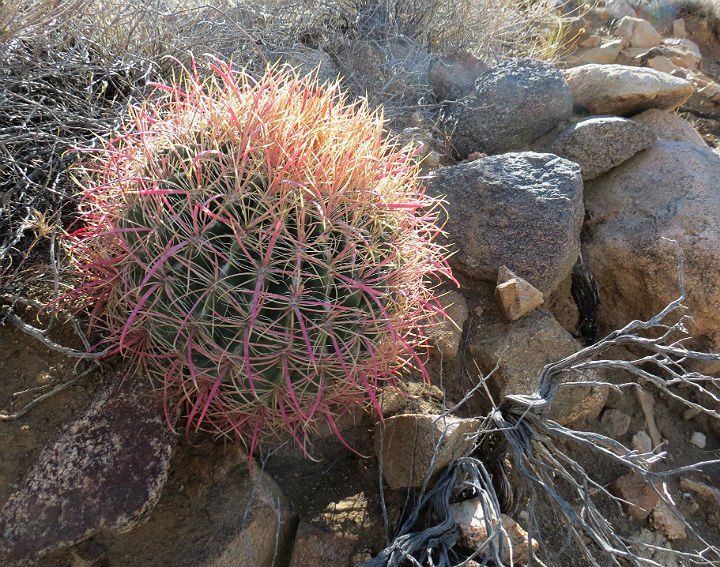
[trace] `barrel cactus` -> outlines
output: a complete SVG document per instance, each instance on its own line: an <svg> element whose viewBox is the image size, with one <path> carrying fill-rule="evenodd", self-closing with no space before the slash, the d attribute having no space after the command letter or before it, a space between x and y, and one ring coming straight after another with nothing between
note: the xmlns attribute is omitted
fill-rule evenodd
<svg viewBox="0 0 720 567"><path fill-rule="evenodd" d="M82 227L67 235L71 257L84 278L76 293L93 299L92 322L104 336L96 348L130 355L163 386L168 415L182 408L188 428L235 436L252 452L261 444L291 436L304 448L314 427L325 421L337 435L336 417L359 402L378 406L377 391L406 368L424 369L417 350L425 341L423 329L441 314L434 283L450 275L444 248L435 242L439 202L417 186L418 169L409 148L398 149L383 137L383 117L361 104L347 104L336 84L319 86L313 79L297 77L290 68L270 68L257 80L225 63L212 60L208 79L201 80L195 66L169 85L156 85L161 94L141 108L132 109L121 136L107 143L90 162L80 165L78 179L83 191L80 212Z"/></svg>

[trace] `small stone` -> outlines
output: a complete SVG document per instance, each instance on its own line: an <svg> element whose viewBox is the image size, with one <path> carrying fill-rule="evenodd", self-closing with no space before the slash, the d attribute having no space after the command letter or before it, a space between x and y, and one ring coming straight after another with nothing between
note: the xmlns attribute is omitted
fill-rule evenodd
<svg viewBox="0 0 720 567"><path fill-rule="evenodd" d="M675 514L668 506L665 502L661 501L653 508L651 515L651 523L655 530L659 532L670 540L682 540L687 538L685 523L679 518Z"/></svg>
<svg viewBox="0 0 720 567"><path fill-rule="evenodd" d="M687 38L687 33L684 19L679 18L672 21L672 33L673 37L678 38Z"/></svg>
<svg viewBox="0 0 720 567"><path fill-rule="evenodd" d="M693 433L690 441L692 445L701 449L704 449L706 445L706 436L702 433L697 431Z"/></svg>
<svg viewBox="0 0 720 567"><path fill-rule="evenodd" d="M615 32L617 36L627 41L631 47L641 48L659 46L662 38L650 23L645 20L629 16L625 16L620 19Z"/></svg>
<svg viewBox="0 0 720 567"><path fill-rule="evenodd" d="M453 359L457 354L462 334L463 326L468 317L468 309L466 301L464 297L460 292L452 291L441 297L439 301L442 306L445 313L446 317L441 317L440 323L436 326L429 328L427 332L430 339L435 341L435 343L445 359Z"/></svg>
<svg viewBox="0 0 720 567"><path fill-rule="evenodd" d="M603 43L602 37L593 34L589 36L585 39L580 42L581 47L592 48L597 47Z"/></svg>
<svg viewBox="0 0 720 567"><path fill-rule="evenodd" d="M638 431L633 437L631 443L632 448L640 453L644 454L651 453L653 449L652 441L648 434L644 431Z"/></svg>
<svg viewBox="0 0 720 567"><path fill-rule="evenodd" d="M460 535L459 544L468 549L477 549L488 539L488 532L483 508L480 499L475 498L452 504L453 517ZM516 522L511 518L503 514L501 516L503 528L507 531L512 549L512 558L515 563L526 563L529 559L529 548L532 544L533 553L539 550L539 543L533 539L531 544L527 532ZM510 550L507 545L503 545L503 563L510 563ZM491 524L494 529L498 524L497 518L492 518Z"/></svg>
<svg viewBox="0 0 720 567"><path fill-rule="evenodd" d="M683 419L687 421L691 420L695 417L701 413L702 413L700 409L694 408L689 408L683 412Z"/></svg>
<svg viewBox="0 0 720 567"><path fill-rule="evenodd" d="M632 418L626 414L616 409L606 409L601 419L601 423L608 435L615 439L618 439L627 433L631 422Z"/></svg>
<svg viewBox="0 0 720 567"><path fill-rule="evenodd" d="M542 293L524 279L517 276L498 284L496 288L496 295L504 315L508 320L516 320L538 307L544 303L544 298Z"/></svg>
<svg viewBox="0 0 720 567"><path fill-rule="evenodd" d="M671 73L676 70L676 66L672 63L670 59L664 56L656 56L648 60L648 66L659 71L667 73Z"/></svg>
<svg viewBox="0 0 720 567"><path fill-rule="evenodd" d="M597 64L610 64L616 61L623 47L623 40L618 39L600 45L579 50L567 58L567 63L571 65L581 65L594 63Z"/></svg>
<svg viewBox="0 0 720 567"><path fill-rule="evenodd" d="M636 520L641 521L646 519L659 500L659 496L652 486L641 475L634 472L630 472L620 477L613 482L611 486L611 491L623 500L622 506L627 515Z"/></svg>

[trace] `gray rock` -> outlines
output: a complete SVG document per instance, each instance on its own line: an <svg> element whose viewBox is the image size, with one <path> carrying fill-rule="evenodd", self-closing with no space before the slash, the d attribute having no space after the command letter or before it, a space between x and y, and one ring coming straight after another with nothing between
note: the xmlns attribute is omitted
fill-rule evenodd
<svg viewBox="0 0 720 567"><path fill-rule="evenodd" d="M486 72L488 68L486 64L468 52L457 52L433 62L430 66L428 78L438 101L455 101L472 92L476 79Z"/></svg>
<svg viewBox="0 0 720 567"><path fill-rule="evenodd" d="M613 40L597 46L580 49L570 55L565 59L569 66L575 66L593 63L600 64L610 64L616 61L622 49L622 40Z"/></svg>
<svg viewBox="0 0 720 567"><path fill-rule="evenodd" d="M79 542L101 529L120 531L128 530L154 506L167 479L174 436L164 419L162 398L153 390L145 377L118 378L104 388L83 417L68 426L59 438L43 449L35 466L30 471L18 491L12 494L0 512L0 563L26 564L52 551Z"/></svg>
<svg viewBox="0 0 720 567"><path fill-rule="evenodd" d="M656 109L649 109L641 113L631 117L632 120L645 124L651 128L659 140L667 140L685 142L705 147L708 146L703 139L690 122L673 113Z"/></svg>
<svg viewBox="0 0 720 567"><path fill-rule="evenodd" d="M463 451L471 445L467 437L477 431L481 423L480 419L465 419L449 416L418 414L401 414L386 419L382 431L382 454L380 448L380 423L375 427L375 451L378 458L383 458L383 474L391 489L403 489L409 486L420 487L428 476L432 478L451 462L462 455Z"/></svg>
<svg viewBox="0 0 720 567"><path fill-rule="evenodd" d="M582 347L548 312L534 310L513 323L501 322L486 318L476 327L468 345L469 352L485 374L498 367L494 374L493 385L501 397L514 394L531 394L538 388L540 375L545 365L559 360L576 352ZM607 389L603 387L575 386L561 387L556 392L548 413L549 418L565 425L598 416L607 398ZM602 380L600 373L588 373L588 379Z"/></svg>
<svg viewBox="0 0 720 567"><path fill-rule="evenodd" d="M694 87L687 81L653 69L619 65L588 64L565 70L564 75L571 89L575 107L579 110L585 109L594 114L627 116L636 114L650 108L671 110L683 104L693 93Z"/></svg>
<svg viewBox="0 0 720 567"><path fill-rule="evenodd" d="M649 22L643 19L630 16L625 16L620 19L615 30L616 35L626 41L630 47L641 48L646 48L659 46L661 42L661 36Z"/></svg>
<svg viewBox="0 0 720 567"><path fill-rule="evenodd" d="M568 86L557 68L545 62L532 59L509 59L493 67L476 80L473 94L459 102L449 105L445 127L451 134L453 149L457 156L464 158L474 152L493 154L526 148L534 141L550 131L559 123L569 117L572 111L572 97Z"/></svg>
<svg viewBox="0 0 720 567"><path fill-rule="evenodd" d="M720 178L720 156L709 148L681 142L659 141L654 147L635 156L607 174L586 184L585 200L588 211L593 219L588 225L587 253L598 285L600 297L599 321L608 328L620 328L635 318L648 319L680 295L677 276L678 260L675 245L662 238L678 240L684 259L684 275L687 298L685 302L694 320L692 332L697 335L706 334L715 340L720 339Z"/></svg>
<svg viewBox="0 0 720 567"><path fill-rule="evenodd" d="M605 7L607 10L610 18L614 20L619 20L626 16L634 16L636 12L625 0L606 0Z"/></svg>
<svg viewBox="0 0 720 567"><path fill-rule="evenodd" d="M427 181L428 190L437 195L445 195L448 202L446 231L455 251L451 261L455 268L473 278L495 283L500 266L505 266L544 293L553 289L570 273L579 253L579 236L584 214L582 181L579 166L552 154L522 152L488 157L436 171Z"/></svg>
<svg viewBox="0 0 720 567"><path fill-rule="evenodd" d="M637 153L653 145L657 139L651 128L628 119L617 117L593 117L578 123L561 133L550 148L550 152L580 164L583 180L592 179L619 165Z"/></svg>
<svg viewBox="0 0 720 567"><path fill-rule="evenodd" d="M647 432L641 430L634 434L631 441L631 447L638 452L647 454L653 452L653 444L651 439Z"/></svg>
<svg viewBox="0 0 720 567"><path fill-rule="evenodd" d="M629 429L632 419L630 416L624 413L619 410L610 408L604 411L601 419L601 423L607 434L613 438L618 439L626 434Z"/></svg>

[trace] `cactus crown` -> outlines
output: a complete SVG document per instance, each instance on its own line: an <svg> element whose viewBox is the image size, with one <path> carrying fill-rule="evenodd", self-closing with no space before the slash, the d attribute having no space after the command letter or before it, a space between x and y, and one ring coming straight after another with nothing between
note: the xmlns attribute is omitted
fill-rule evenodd
<svg viewBox="0 0 720 567"><path fill-rule="evenodd" d="M80 210L86 225L68 236L73 259L86 278L78 292L94 298L93 323L102 327L104 347L135 356L145 370L159 377L165 389L167 412L183 406L190 428L235 435L253 451L257 443L290 434L303 446L317 421L327 421L337 434L336 415L362 401L378 406L376 390L407 366L423 369L415 349L424 343L422 330L441 309L426 276L451 276L443 248L435 243L438 203L417 187L418 170L409 148L397 149L382 137L383 118L362 104L345 104L336 84L319 87L311 78L300 79L289 69L271 68L257 81L217 60L209 65L215 74L202 82L195 67L170 85L157 85L164 93L158 101L133 110L122 136L106 144L92 163L82 164L84 194Z"/></svg>

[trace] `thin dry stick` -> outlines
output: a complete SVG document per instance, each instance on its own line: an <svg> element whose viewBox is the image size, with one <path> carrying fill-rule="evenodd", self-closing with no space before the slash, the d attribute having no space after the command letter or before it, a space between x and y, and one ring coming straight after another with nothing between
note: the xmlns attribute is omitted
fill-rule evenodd
<svg viewBox="0 0 720 567"><path fill-rule="evenodd" d="M565 375L600 368L622 369L652 384L667 395L714 417L720 417L717 407L720 397L703 384L716 384L718 379L685 369L683 364L692 361L720 361L720 355L690 350L673 337L686 333L684 312L683 262L679 257L680 297L648 321L633 321L604 339L544 368L535 394L506 396L478 432L478 440L473 450L482 454L483 445L496 448L504 443L510 452L521 488L529 497L529 536L541 543L542 560L529 549L531 565L556 564L571 545L582 555L584 563L592 566L609 565L661 565L648 557L658 551L698 565L717 565L720 560L720 549L708 542L683 518L683 523L696 542L696 551L683 552L635 540L610 525L600 506L602 500L629 505L611 493L567 453L560 449L556 441L580 445L625 467L646 479L661 500L672 509L673 503L663 483L667 477L705 468L720 463L718 459L688 464L669 471L655 472L652 468L665 454L638 454L612 438L596 433L571 430L547 419L545 415L558 387L574 387L581 382L563 383ZM399 565L403 560L418 565L450 566L459 563L454 545L458 534L454 522L448 521L447 482L458 488L467 477L478 479L487 473L481 460L463 457L446 469L434 487L418 501L392 543L366 566ZM554 515L553 526L565 526L564 541L555 549L548 549L536 511L541 504ZM633 361L598 359L602 353L619 345L649 351L648 355ZM474 556L478 562L502 565L497 554L498 541ZM497 502L497 495L489 478L475 487L476 492ZM693 401L672 389L676 385L690 386L704 399ZM420 518L432 519L424 530L417 527ZM604 382L587 380L582 385L605 386ZM661 336L648 338L640 334L647 331ZM462 462L464 477L457 477ZM485 518L492 518L493 510L487 510ZM615 387L638 384L634 382Z"/></svg>
<svg viewBox="0 0 720 567"><path fill-rule="evenodd" d="M21 409L16 412L11 414L6 412L0 411L0 421L11 421L16 420L22 417L31 409L43 401L52 397L60 392L65 390L74 385L89 373L97 368L96 366L92 366L70 380L54 387L54 389L36 398Z"/></svg>

